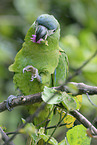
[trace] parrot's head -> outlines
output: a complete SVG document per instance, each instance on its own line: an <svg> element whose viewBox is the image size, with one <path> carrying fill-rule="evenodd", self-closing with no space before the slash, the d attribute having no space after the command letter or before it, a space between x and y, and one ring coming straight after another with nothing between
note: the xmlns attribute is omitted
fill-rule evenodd
<svg viewBox="0 0 97 145"><path fill-rule="evenodd" d="M37 43L41 43L41 41L45 41L48 37L49 36L56 34L57 34L57 38L59 39L60 35L60 26L58 22L54 17L54 16L46 14L43 14L39 16L34 23L35 27L35 35L31 35L34 37L31 38L33 42Z"/></svg>

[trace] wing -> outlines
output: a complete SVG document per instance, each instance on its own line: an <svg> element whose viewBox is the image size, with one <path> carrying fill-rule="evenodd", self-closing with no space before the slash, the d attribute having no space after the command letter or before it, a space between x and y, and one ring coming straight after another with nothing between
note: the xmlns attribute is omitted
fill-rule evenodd
<svg viewBox="0 0 97 145"><path fill-rule="evenodd" d="M54 86L58 86L64 83L66 80L68 73L68 58L65 52L61 49L59 52L60 53L59 57L59 61L58 65L55 70L54 75L54 84L53 82Z"/></svg>

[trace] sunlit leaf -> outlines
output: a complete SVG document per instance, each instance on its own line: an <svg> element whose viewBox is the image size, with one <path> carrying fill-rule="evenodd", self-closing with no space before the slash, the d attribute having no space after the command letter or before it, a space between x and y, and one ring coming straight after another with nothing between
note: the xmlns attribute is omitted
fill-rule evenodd
<svg viewBox="0 0 97 145"><path fill-rule="evenodd" d="M44 90L42 94L42 98L44 102L47 102L49 104L57 104L61 102L62 100L62 93L55 90L56 89L49 88L45 86Z"/></svg>
<svg viewBox="0 0 97 145"><path fill-rule="evenodd" d="M66 92L63 92L62 95L63 100L62 103L65 108L70 111L73 110L75 110L77 106L76 102L72 96L71 94L67 94Z"/></svg>
<svg viewBox="0 0 97 145"><path fill-rule="evenodd" d="M82 95L78 95L74 97L75 101L76 101L77 105L76 109L80 109L82 102Z"/></svg>
<svg viewBox="0 0 97 145"><path fill-rule="evenodd" d="M69 83L67 84L69 91L73 94L77 94L78 92L78 90L77 86L71 83Z"/></svg>
<svg viewBox="0 0 97 145"><path fill-rule="evenodd" d="M51 136L49 135L44 134L44 128L40 128L39 132L38 133L41 138L42 138L46 143L49 138ZM52 136L51 138L48 142L49 144L54 145L58 145L58 143Z"/></svg>
<svg viewBox="0 0 97 145"><path fill-rule="evenodd" d="M22 122L25 123L26 123L26 120L23 118L21 118Z"/></svg>
<svg viewBox="0 0 97 145"><path fill-rule="evenodd" d="M66 127L69 128L73 127L74 121L75 123L76 117L75 119L72 115L68 114L64 119L63 121L65 121L63 122L67 124ZM61 115L64 116L64 113Z"/></svg>
<svg viewBox="0 0 97 145"><path fill-rule="evenodd" d="M20 129L20 131L18 132L25 134L29 134L29 136L33 138L35 140L37 140L38 136L37 134L37 130L33 124L31 123L27 123L27 124L24 128Z"/></svg>
<svg viewBox="0 0 97 145"><path fill-rule="evenodd" d="M66 134L69 145L90 145L91 138L89 138L86 134L86 128L82 125L78 125L72 128L73 129L68 130L67 134Z"/></svg>

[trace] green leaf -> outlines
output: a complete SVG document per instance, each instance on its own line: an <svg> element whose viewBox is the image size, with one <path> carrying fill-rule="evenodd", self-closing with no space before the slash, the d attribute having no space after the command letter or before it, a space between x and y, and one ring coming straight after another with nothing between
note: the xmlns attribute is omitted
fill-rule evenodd
<svg viewBox="0 0 97 145"><path fill-rule="evenodd" d="M78 95L74 97L75 102L76 100L77 105L76 109L80 109L82 102L82 95Z"/></svg>
<svg viewBox="0 0 97 145"><path fill-rule="evenodd" d="M33 138L33 140L37 140L38 139L37 130L33 124L31 123L27 123L27 124L24 128L20 129L19 133L20 131L20 133L29 134L29 136Z"/></svg>
<svg viewBox="0 0 97 145"><path fill-rule="evenodd" d="M50 144L54 145L58 145L58 143L52 136L51 139L47 142ZM47 135L43 134L39 136L45 141L46 143L48 139L49 139L50 135Z"/></svg>
<svg viewBox="0 0 97 145"><path fill-rule="evenodd" d="M73 110L75 110L77 106L76 102L72 96L71 94L67 94L66 92L63 92L62 95L63 100L62 103L65 108L70 111Z"/></svg>
<svg viewBox="0 0 97 145"><path fill-rule="evenodd" d="M22 120L23 124L26 123L26 120L23 118L20 119Z"/></svg>
<svg viewBox="0 0 97 145"><path fill-rule="evenodd" d="M49 104L57 104L61 102L62 100L62 93L54 89L50 88L49 88L45 86L44 89L43 94L42 92L42 97L43 101L48 103Z"/></svg>
<svg viewBox="0 0 97 145"><path fill-rule="evenodd" d="M90 145L91 138L89 138L86 134L86 128L82 125L78 125L74 127L68 131L66 135L69 145Z"/></svg>
<svg viewBox="0 0 97 145"><path fill-rule="evenodd" d="M77 86L73 85L75 84L69 83L67 84L69 91L73 94L77 94L78 93L78 89Z"/></svg>
<svg viewBox="0 0 97 145"><path fill-rule="evenodd" d="M61 141L58 145L67 145L66 140L67 139L65 139Z"/></svg>
<svg viewBox="0 0 97 145"><path fill-rule="evenodd" d="M40 128L38 133L41 139L42 138L46 143L48 139L49 139L50 135L45 135L44 132L44 128ZM58 145L58 143L52 136L48 143L52 145Z"/></svg>

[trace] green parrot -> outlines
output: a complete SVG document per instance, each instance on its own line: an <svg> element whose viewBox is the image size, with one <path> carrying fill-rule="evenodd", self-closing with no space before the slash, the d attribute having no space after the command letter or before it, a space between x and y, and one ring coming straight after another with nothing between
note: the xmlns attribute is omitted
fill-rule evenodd
<svg viewBox="0 0 97 145"><path fill-rule="evenodd" d="M15 74L13 78L14 83L16 87L17 88L25 95L33 94L44 91L43 90L44 86L51 86L51 74L53 74L55 70L55 69L58 65L59 59L59 46L60 30L60 26L58 22L52 15L44 14L39 16L29 29L25 38L25 42L23 44L22 48L17 54L15 58L15 62L11 65L9 66L9 70L13 72L15 72Z"/></svg>
<svg viewBox="0 0 97 145"><path fill-rule="evenodd" d="M23 44L22 48L17 54L15 58L15 60L13 64L9 66L9 71L11 71L15 73L13 79L13 81L17 89L18 87L22 94L27 95L38 93L43 91L45 85L46 86L51 87L60 85L65 81L68 70L68 60L66 55L64 51L59 47L60 31L60 26L58 22L54 17L54 16L46 14L41 14L36 20L29 29L25 38L25 42ZM45 110L41 111L39 116L37 117L39 118L35 118L35 124L37 124L43 121L48 115L48 104L45 108ZM35 111L35 110L39 105L39 103L35 103L37 104L31 106L30 110Z"/></svg>

